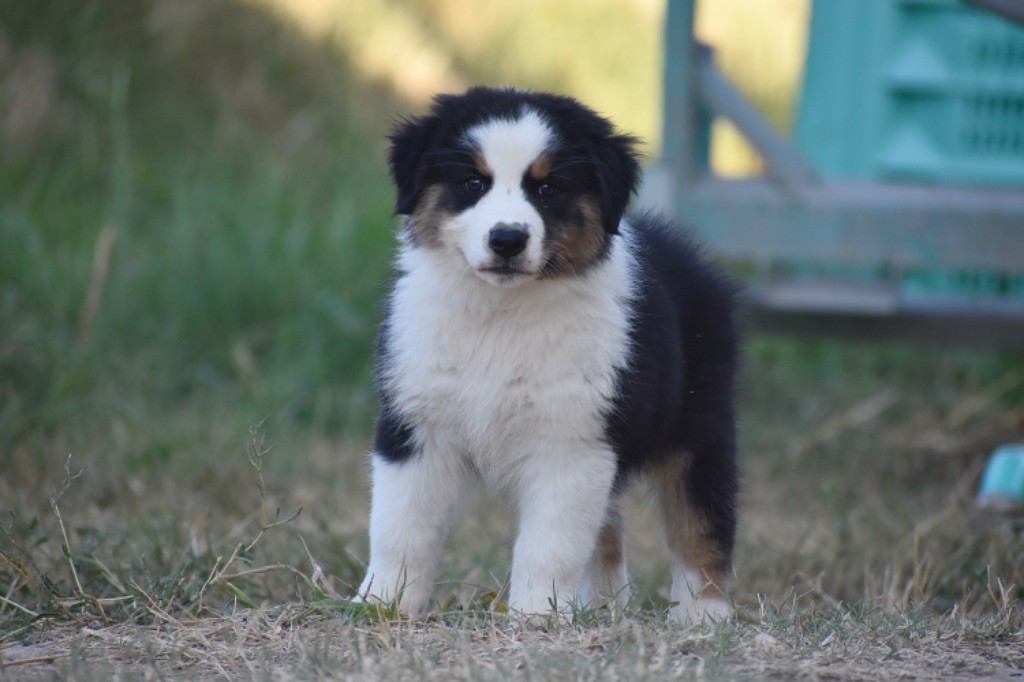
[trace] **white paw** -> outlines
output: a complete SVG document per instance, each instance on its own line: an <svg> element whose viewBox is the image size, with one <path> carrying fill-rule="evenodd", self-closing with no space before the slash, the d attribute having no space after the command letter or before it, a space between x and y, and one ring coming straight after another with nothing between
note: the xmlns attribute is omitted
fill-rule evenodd
<svg viewBox="0 0 1024 682"><path fill-rule="evenodd" d="M726 600L716 596L699 596L695 598L686 598L672 606L669 611L669 617L686 626L725 621L731 617L731 608Z"/></svg>
<svg viewBox="0 0 1024 682"><path fill-rule="evenodd" d="M572 625L579 607L560 599L556 609L549 603L544 607L520 608L513 604L507 605L507 613L509 621L516 626L528 629L546 629L552 627Z"/></svg>
<svg viewBox="0 0 1024 682"><path fill-rule="evenodd" d="M526 617L545 617L569 607L564 600L558 600L556 608L555 598L550 594L536 595L526 598L520 597L510 597L507 606L509 612Z"/></svg>
<svg viewBox="0 0 1024 682"><path fill-rule="evenodd" d="M430 597L429 585L424 584L420 581L407 582L404 575L390 580L379 580L377 572L369 572L352 601L358 603L393 605L404 614L413 615L419 615L425 611Z"/></svg>

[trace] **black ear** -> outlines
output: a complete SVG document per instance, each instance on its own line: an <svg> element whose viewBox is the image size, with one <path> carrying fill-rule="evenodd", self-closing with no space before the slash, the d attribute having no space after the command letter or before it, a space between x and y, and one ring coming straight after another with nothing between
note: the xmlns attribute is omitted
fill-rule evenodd
<svg viewBox="0 0 1024 682"><path fill-rule="evenodd" d="M636 149L639 140L631 136L619 134L603 135L589 144L589 154L595 167L599 193L598 198L606 231L611 234L615 234L632 195L636 189L639 182L641 170Z"/></svg>
<svg viewBox="0 0 1024 682"><path fill-rule="evenodd" d="M406 215L412 213L419 198L421 187L421 179L425 152L431 147L439 125L439 119L435 114L422 117L403 120L396 125L389 136L391 143L387 156L390 172L396 188L396 197L395 214Z"/></svg>

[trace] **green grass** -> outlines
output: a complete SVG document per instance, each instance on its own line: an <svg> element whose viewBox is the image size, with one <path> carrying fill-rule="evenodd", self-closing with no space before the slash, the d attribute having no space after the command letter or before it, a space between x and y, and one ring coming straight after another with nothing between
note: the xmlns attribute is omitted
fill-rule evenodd
<svg viewBox="0 0 1024 682"><path fill-rule="evenodd" d="M153 29L157 2L132 6L101 2L73 8L57 2L26 6L11 1L1 8L6 37L18 55L32 45L38 60L56 65L51 106L57 110L37 147L0 164L0 269L3 273L0 324L7 331L0 352L0 443L7 449L90 410L132 409L167 398L171 403L205 387L218 387L253 410L298 417L329 428L365 424L371 407L368 360L391 247L390 195L383 166L382 108L392 109L386 97L356 85L335 51L306 43L299 33L267 12L227 2L211 3L192 24ZM86 291L95 274L94 247L104 227L116 234L96 323L86 331L80 325Z"/></svg>
<svg viewBox="0 0 1024 682"><path fill-rule="evenodd" d="M6 333L0 352L0 446L12 450L90 410L143 412L208 389L224 391L258 418L264 414L334 430L366 425L372 410L368 359L392 244L391 198L383 164L384 132L395 114L421 108L425 94L452 82L508 82L576 94L656 145L661 8L655 3L527 3L515 11L494 5L469 18L457 2L401 4L383 0L333 5L312 0L285 4L154 0L129 5L103 0L84 4L2 1L0 7L3 143L0 177L0 324ZM722 65L773 112L785 112L796 68L797 39L772 48L779 75L768 89L759 74L744 74L737 64L768 49L748 23L703 11L697 24L722 47ZM401 102L385 87L399 87L403 71L414 73L422 86L415 102ZM92 282L103 282L93 324L82 323ZM106 268L95 252L104 229L114 239ZM799 2L780 15L785 27L788 15L799 16ZM423 65L446 64L447 73Z"/></svg>
<svg viewBox="0 0 1024 682"><path fill-rule="evenodd" d="M388 608L353 608L345 599L363 575L368 505L365 456L375 401L370 380L371 349L394 240L382 138L392 116L419 108L361 49L356 29L315 32L313 0L289 5L302 29L257 3L151 0L135 3L0 2L0 222L0 663L13 671L71 679L132 675L330 677L521 678L743 676L1009 675L1023 668L1021 519L983 515L971 503L980 468L991 449L1024 431L1024 371L1020 355L757 337L749 345L740 394L744 499L734 582L735 622L688 631L665 622L667 566L654 514L643 490L629 495L629 560L638 595L625 614L582 609L562 619L528 625L488 609L505 580L514 528L510 513L486 500L474 501L454 535L435 593L438 610L424 622L407 621ZM578 46L581 64L605 64L610 33L656 50L656 6L608 3L592 14L570 4L550 10L570 24L562 46L553 22L528 41L548 3L528 3L519 19L490 7L477 23L458 15L459 2L321 6L392 38L394 50L433 46L460 80L513 80L581 95L641 132L657 98L652 82L613 71L611 85L569 63L563 45ZM753 48L753 14L703 9L697 24L723 44L722 65L734 76ZM781 84L754 93L778 120L785 120L788 91ZM11 136L14 101L35 111ZM781 16L799 16L804 4L788 2ZM89 323L89 290L102 292ZM566 68L546 73L552 59Z"/></svg>

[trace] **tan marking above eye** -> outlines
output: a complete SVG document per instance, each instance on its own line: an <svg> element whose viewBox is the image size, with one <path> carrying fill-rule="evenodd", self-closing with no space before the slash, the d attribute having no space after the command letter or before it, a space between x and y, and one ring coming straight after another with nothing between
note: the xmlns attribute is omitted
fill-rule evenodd
<svg viewBox="0 0 1024 682"><path fill-rule="evenodd" d="M491 169L482 154L476 153L473 157L474 165L482 177L491 177L493 174Z"/></svg>
<svg viewBox="0 0 1024 682"><path fill-rule="evenodd" d="M531 165L528 171L531 178L539 181L545 178L550 173L553 164L551 158L545 154L538 157Z"/></svg>

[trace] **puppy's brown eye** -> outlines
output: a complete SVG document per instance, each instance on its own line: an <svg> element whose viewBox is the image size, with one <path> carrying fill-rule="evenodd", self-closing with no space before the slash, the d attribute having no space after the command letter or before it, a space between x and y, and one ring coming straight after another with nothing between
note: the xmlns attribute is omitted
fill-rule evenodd
<svg viewBox="0 0 1024 682"><path fill-rule="evenodd" d="M463 184L466 191L474 195L479 195L485 190L485 184L482 178L474 176L465 180Z"/></svg>
<svg viewBox="0 0 1024 682"><path fill-rule="evenodd" d="M537 189L537 193L542 197L551 197L558 193L558 188L553 184L549 182L544 182L539 185Z"/></svg>

